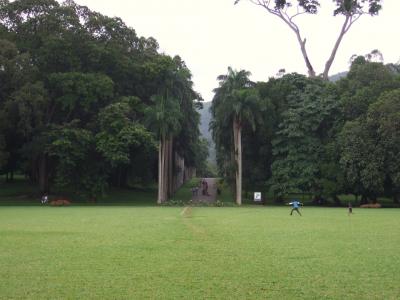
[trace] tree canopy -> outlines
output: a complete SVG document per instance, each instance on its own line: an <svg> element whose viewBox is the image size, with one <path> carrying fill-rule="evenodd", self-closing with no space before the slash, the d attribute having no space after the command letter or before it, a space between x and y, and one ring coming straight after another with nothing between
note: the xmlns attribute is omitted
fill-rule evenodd
<svg viewBox="0 0 400 300"><path fill-rule="evenodd" d="M0 116L0 170L4 173L22 172L40 185L42 193L54 189L69 189L94 200L109 186L122 186L131 184L151 182L157 180L157 141L160 134L173 131L176 145L168 160L173 168L178 168L171 162L176 155L186 160L186 168L194 168L201 163L190 156L203 155L198 129L199 115L196 110L202 98L193 88L190 71L179 56L171 57L158 52L158 42L152 37L146 38L138 36L135 30L127 26L120 18L104 16L70 0L60 3L54 0L5 0L0 2ZM154 112L156 116L152 125L160 124L154 127L147 124ZM159 108L166 103L168 109Z"/></svg>
<svg viewBox="0 0 400 300"><path fill-rule="evenodd" d="M246 192L260 186L278 201L291 193L307 193L312 195L317 204L329 199L336 205L340 205L340 195L352 193L364 201L375 201L378 196L391 196L397 203L399 199L399 184L398 179L400 167L397 156L399 141L399 100L400 75L396 67L379 62L369 61L362 55L353 60L350 70L345 77L335 82L328 82L319 78L311 78L297 74L286 74L278 78L271 78L267 81L249 85L245 91L258 97L257 108L251 110L257 114L255 129L250 121L242 124L243 148L242 162L243 166L243 187ZM236 165L232 163L235 151L232 128L232 112L237 112L233 96L243 93L225 93L226 75L216 91L212 107L212 116L211 125L215 142L220 172L228 178L235 178ZM245 120L253 120L252 115ZM231 184L235 187L235 182L231 180Z"/></svg>

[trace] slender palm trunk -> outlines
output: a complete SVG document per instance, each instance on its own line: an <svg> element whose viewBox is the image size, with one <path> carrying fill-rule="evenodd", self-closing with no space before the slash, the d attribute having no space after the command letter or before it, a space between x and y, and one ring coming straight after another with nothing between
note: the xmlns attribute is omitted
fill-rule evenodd
<svg viewBox="0 0 400 300"><path fill-rule="evenodd" d="M239 122L237 118L235 117L233 121L234 146L234 151L235 173L235 180L236 184L235 191L235 195L236 203L240 206L242 201L241 196L241 148L238 143L241 143L240 131ZM240 156L240 161L239 159Z"/></svg>
<svg viewBox="0 0 400 300"><path fill-rule="evenodd" d="M237 204L240 205L242 204L242 150L241 131L241 127L239 123L238 127L237 132L238 130L238 147L237 145L238 151L238 158L237 156L238 162L238 180L237 195Z"/></svg>
<svg viewBox="0 0 400 300"><path fill-rule="evenodd" d="M162 189L161 187L162 193L162 202L165 202L167 198L167 184L168 180L167 175L167 149L168 149L167 145L167 141L165 137L163 139L163 144L162 163Z"/></svg>
<svg viewBox="0 0 400 300"><path fill-rule="evenodd" d="M232 159L234 164L235 176L235 181L234 192L235 200L237 203L237 188L238 184L237 179L238 179L237 172L237 136L236 123L234 119L233 124L233 129L234 147L233 157Z"/></svg>
<svg viewBox="0 0 400 300"><path fill-rule="evenodd" d="M162 203L162 138L160 138L159 145L158 169L158 192L157 203L160 204Z"/></svg>
<svg viewBox="0 0 400 300"><path fill-rule="evenodd" d="M165 192L166 198L167 200L170 195L170 191L169 187L170 181L170 140L169 138L166 142L165 162L165 174L166 178L165 185Z"/></svg>
<svg viewBox="0 0 400 300"><path fill-rule="evenodd" d="M164 135L160 138L159 149L159 164L158 185L158 196L157 203L160 204L165 202L167 198L167 180L168 182L167 174L168 176L167 169L167 143L168 143Z"/></svg>
<svg viewBox="0 0 400 300"><path fill-rule="evenodd" d="M167 192L168 197L172 197L173 193L173 140L172 136L169 137L168 146L168 158L167 156L168 162L168 194Z"/></svg>

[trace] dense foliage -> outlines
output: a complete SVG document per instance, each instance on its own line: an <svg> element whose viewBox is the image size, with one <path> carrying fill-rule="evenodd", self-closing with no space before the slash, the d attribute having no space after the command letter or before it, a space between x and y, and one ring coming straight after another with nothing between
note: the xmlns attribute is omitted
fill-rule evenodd
<svg viewBox="0 0 400 300"><path fill-rule="evenodd" d="M270 78L268 82L259 82L251 88L259 100L255 107L238 107L235 99L222 95L218 89L212 106L213 116L212 123L220 172L233 179L238 166L234 165L235 150L228 107L234 111L243 110L249 117L245 120L250 121L257 115L255 126L243 123L243 183L245 191L259 185L267 187L277 200L291 193L308 193L314 195L315 201L319 203L329 198L339 205L340 201L339 195L351 193L361 197L362 201L375 201L378 196L391 196L397 203L400 189L400 162L398 156L400 152L400 77L397 65L390 65L369 61L367 56L356 57L347 76L334 83L317 78L310 78L297 74L287 74L277 78ZM225 106L224 113L218 114L222 102ZM236 91L243 91L243 87L237 86Z"/></svg>
<svg viewBox="0 0 400 300"><path fill-rule="evenodd" d="M15 172L22 172L40 185L42 192L49 192L51 187L71 189L95 199L109 185L122 186L137 182L154 182L157 178L157 150L160 134L172 137L170 161L185 160L184 168L194 168L200 163L198 157L204 157L204 147L199 138L199 115L196 110L200 105L201 97L193 89L190 72L183 61L178 57L173 58L159 53L156 39L140 37L119 18L109 18L68 0L61 4L54 0L18 0L0 2L0 170L10 177ZM170 172L174 177L168 179L171 185L178 185L176 173L185 173L185 169L179 169L171 161ZM165 123L165 117L172 120L174 124Z"/></svg>

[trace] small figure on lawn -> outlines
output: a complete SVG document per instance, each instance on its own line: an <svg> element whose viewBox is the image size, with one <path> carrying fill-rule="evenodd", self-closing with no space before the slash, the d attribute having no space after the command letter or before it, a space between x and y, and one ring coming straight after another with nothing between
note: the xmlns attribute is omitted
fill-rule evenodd
<svg viewBox="0 0 400 300"><path fill-rule="evenodd" d="M352 206L351 202L348 202L348 213L349 215L353 213Z"/></svg>
<svg viewBox="0 0 400 300"><path fill-rule="evenodd" d="M44 194L41 199L41 203L44 204L48 203L48 195L46 194Z"/></svg>
<svg viewBox="0 0 400 300"><path fill-rule="evenodd" d="M293 213L293 211L295 211L301 216L302 216L299 210L300 205L304 206L302 205L304 204L300 202L296 199L295 198L292 202L288 203L288 205L292 205L292 209L290 215L294 214Z"/></svg>

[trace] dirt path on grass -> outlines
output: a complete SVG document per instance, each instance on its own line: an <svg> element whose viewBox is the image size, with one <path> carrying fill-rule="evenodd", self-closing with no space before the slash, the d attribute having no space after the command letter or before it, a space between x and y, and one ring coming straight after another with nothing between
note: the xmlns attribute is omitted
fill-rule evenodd
<svg viewBox="0 0 400 300"><path fill-rule="evenodd" d="M192 195L192 201L196 203L213 203L216 201L217 189L217 178L202 178L207 182L208 186L208 193L206 194L203 193L203 186L201 182L198 191Z"/></svg>

